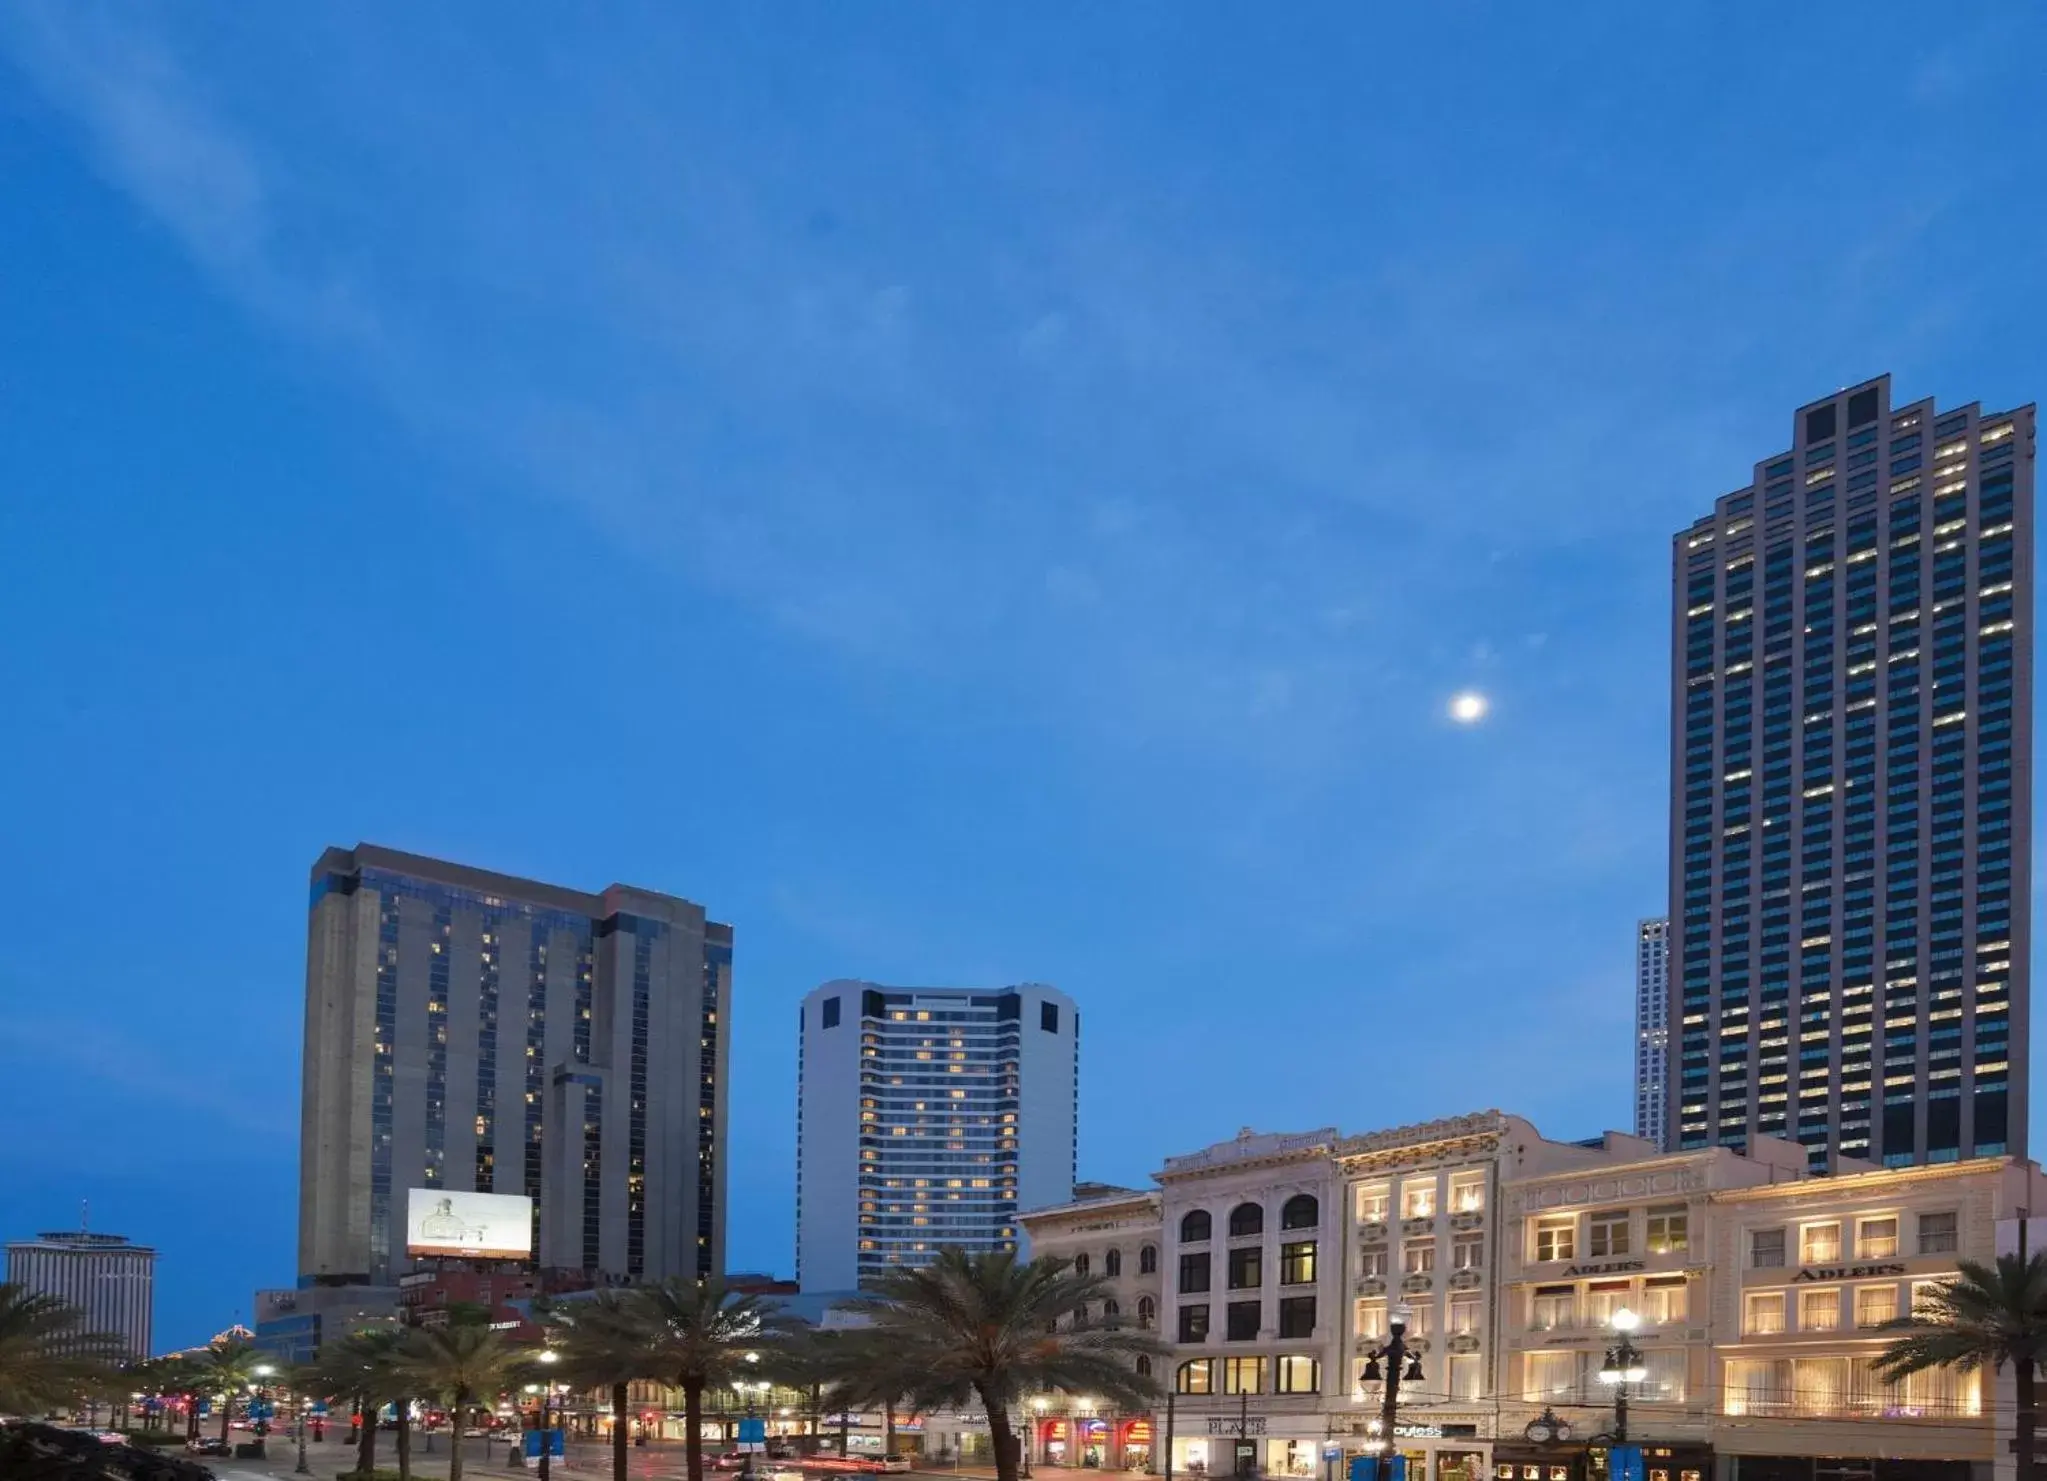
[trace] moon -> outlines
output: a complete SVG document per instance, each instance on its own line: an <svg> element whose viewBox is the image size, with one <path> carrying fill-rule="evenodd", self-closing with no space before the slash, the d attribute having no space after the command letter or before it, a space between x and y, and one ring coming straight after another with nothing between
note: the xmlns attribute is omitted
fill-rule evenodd
<svg viewBox="0 0 2047 1481"><path fill-rule="evenodd" d="M1484 718L1489 708L1489 702L1484 695L1475 691L1464 691L1454 696L1450 702L1448 712L1451 719L1460 725L1473 725Z"/></svg>

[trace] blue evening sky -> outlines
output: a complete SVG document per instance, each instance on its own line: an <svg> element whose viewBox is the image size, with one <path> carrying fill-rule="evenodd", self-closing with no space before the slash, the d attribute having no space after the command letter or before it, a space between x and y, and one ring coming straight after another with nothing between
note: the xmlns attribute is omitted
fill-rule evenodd
<svg viewBox="0 0 2047 1481"><path fill-rule="evenodd" d="M1084 1005L1082 1175L1123 1181L1236 1129L1370 1128L1497 1104L1569 1137L1627 1123L1633 922L1664 906L1668 537L1788 439L1795 404L1888 369L1901 396L2012 405L2042 393L2040 11L2034 6L1136 4L103 5L28 1L0 9L0 632L0 1234L92 1222L160 1246L160 1339L200 1340L293 1274L305 873L322 846L368 840L593 889L618 879L692 896L738 929L730 1231L735 1267L792 1267L795 1004L819 980L1060 985ZM1453 728L1444 704L1465 685L1494 697L1488 724Z"/></svg>

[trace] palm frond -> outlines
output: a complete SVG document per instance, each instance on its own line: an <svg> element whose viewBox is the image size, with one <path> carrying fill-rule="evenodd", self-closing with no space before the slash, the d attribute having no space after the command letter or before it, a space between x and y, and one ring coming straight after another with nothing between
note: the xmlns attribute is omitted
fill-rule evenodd
<svg viewBox="0 0 2047 1481"><path fill-rule="evenodd" d="M88 1392L103 1392L116 1373L121 1354L117 1336L86 1330L84 1313L65 1302L12 1283L0 1283L0 1412L35 1415L70 1403Z"/></svg>
<svg viewBox="0 0 2047 1481"><path fill-rule="evenodd" d="M1946 1367L1965 1373L1986 1367L1996 1372L2009 1362L2033 1362L2047 1352L2047 1251L2022 1259L2015 1254L1998 1255L1994 1266L1968 1260L1957 1261L1957 1273L1920 1298L1909 1316L1885 1325L1902 1333L1871 1361L1872 1369L1888 1383L1931 1368Z"/></svg>

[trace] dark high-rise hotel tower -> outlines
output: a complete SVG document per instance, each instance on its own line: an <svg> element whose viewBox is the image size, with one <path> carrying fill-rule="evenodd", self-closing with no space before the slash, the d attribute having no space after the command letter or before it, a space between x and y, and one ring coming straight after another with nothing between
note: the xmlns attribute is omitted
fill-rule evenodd
<svg viewBox="0 0 2047 1481"><path fill-rule="evenodd" d="M614 884L597 895L369 845L323 851L310 874L298 1269L302 1285L393 1284L407 1269L407 1190L523 1196L532 1200L531 1250L539 1266L609 1281L709 1275L723 1270L726 1115L733 932L687 899Z"/></svg>
<svg viewBox="0 0 2047 1481"><path fill-rule="evenodd" d="M1893 405L1887 376L1799 409L1791 449L1757 463L1752 479L1674 541L1671 872L1671 1136L1677 1149L1743 1144L1760 1133L1802 1141L1816 1170L1843 1156L1903 1165L2026 1151L2035 411Z"/></svg>

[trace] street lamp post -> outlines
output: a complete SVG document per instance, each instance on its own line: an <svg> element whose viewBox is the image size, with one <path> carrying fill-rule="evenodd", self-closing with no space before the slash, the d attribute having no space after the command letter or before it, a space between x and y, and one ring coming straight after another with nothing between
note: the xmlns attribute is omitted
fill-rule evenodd
<svg viewBox="0 0 2047 1481"><path fill-rule="evenodd" d="M1380 1432L1384 1455L1389 1462L1396 1453L1395 1426L1400 1385L1402 1381L1419 1382L1424 1377L1417 1354L1411 1353L1404 1340L1412 1310L1406 1302L1395 1304L1389 1313L1389 1340L1369 1356L1363 1375L1364 1382L1378 1381L1383 1376L1385 1386L1380 1415Z"/></svg>
<svg viewBox="0 0 2047 1481"><path fill-rule="evenodd" d="M746 1419L751 1420L760 1413L757 1401L764 1398L773 1385L768 1381L739 1380L734 1385L741 1393ZM741 1475L744 1481L752 1481L756 1474L756 1452L750 1448L745 1448ZM749 1354L748 1361L757 1361L757 1355ZM744 1444L749 1447L756 1442L748 1441Z"/></svg>
<svg viewBox="0 0 2047 1481"><path fill-rule="evenodd" d="M553 1383L550 1375L544 1375L540 1386L540 1409L539 1413L540 1433L538 1468L539 1481L549 1481L552 1444L550 1405ZM537 1356L537 1362L550 1367L558 1361L558 1355L550 1348L543 1348Z"/></svg>
<svg viewBox="0 0 2047 1481"><path fill-rule="evenodd" d="M296 1442L297 1456L294 1475L312 1475L308 1461L306 1431L311 1401L303 1395L297 1395L296 1400L297 1413L296 1426Z"/></svg>
<svg viewBox="0 0 2047 1481"><path fill-rule="evenodd" d="M256 1399L265 1412L257 1417L251 1427L257 1439L260 1454L267 1450L267 1436L270 1429L267 1414L270 1404L267 1389L268 1381L277 1371L271 1364L259 1364L252 1370L258 1381L255 1391Z"/></svg>
<svg viewBox="0 0 2047 1481"><path fill-rule="evenodd" d="M1613 1435L1616 1444L1626 1443L1628 1418L1628 1385L1642 1381L1647 1375L1642 1353L1631 1341L1631 1333L1639 1327L1640 1317L1624 1306L1613 1313L1610 1324L1617 1335L1617 1342L1608 1349L1599 1377L1601 1381L1615 1387L1615 1423Z"/></svg>

